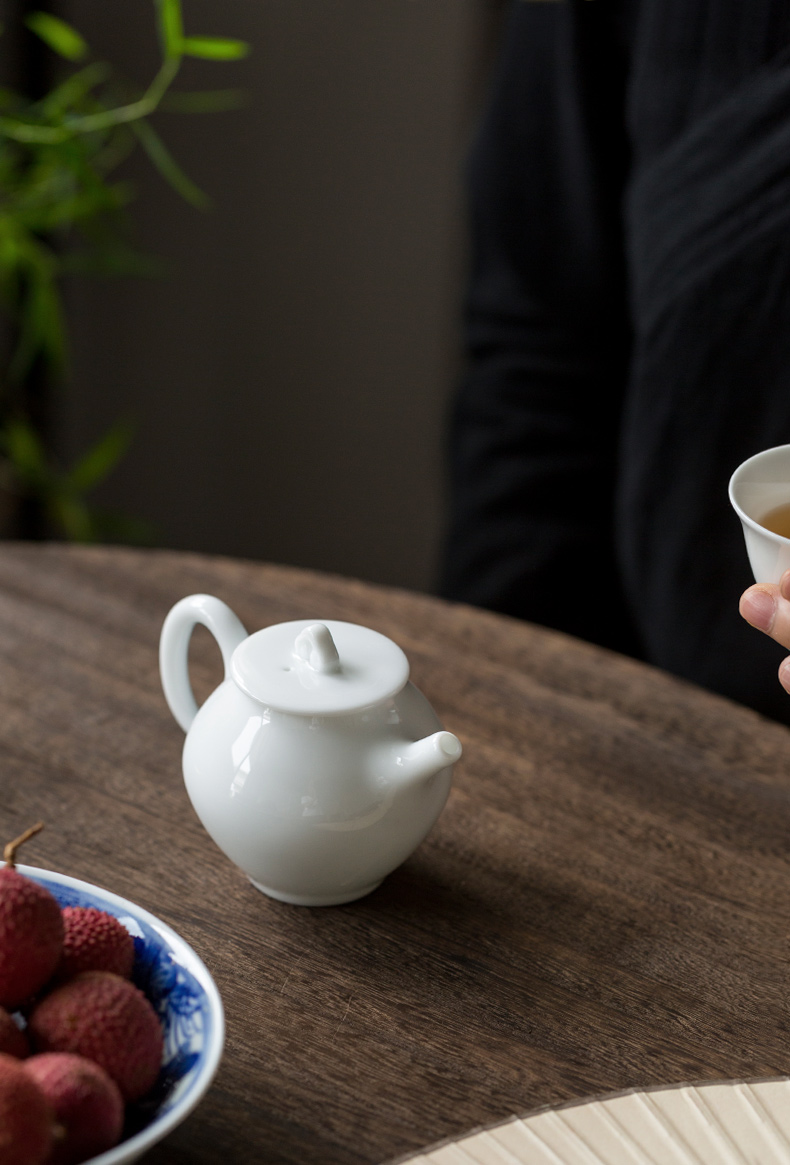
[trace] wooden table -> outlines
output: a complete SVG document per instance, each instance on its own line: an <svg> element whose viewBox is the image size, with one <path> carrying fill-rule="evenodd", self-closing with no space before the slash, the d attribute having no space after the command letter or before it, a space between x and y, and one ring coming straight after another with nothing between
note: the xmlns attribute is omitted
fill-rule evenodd
<svg viewBox="0 0 790 1165"><path fill-rule="evenodd" d="M48 827L27 849L25 860L105 886L153 911L181 932L210 966L225 1002L228 1027L226 1053L215 1084L196 1112L146 1159L152 1164L376 1163L540 1105L632 1086L789 1073L788 986L790 735L786 729L647 667L535 627L433 599L290 569L182 554L4 544L0 549L0 824L7 839L41 817ZM159 685L156 648L162 619L176 599L199 590L229 601L250 631L284 619L323 617L362 622L394 638L411 658L413 678L466 747L447 807L425 844L376 893L349 906L311 909L282 905L257 892L210 842L188 802L180 772L181 733L167 710ZM195 635L193 681L200 697L220 678L219 653L201 628Z"/></svg>

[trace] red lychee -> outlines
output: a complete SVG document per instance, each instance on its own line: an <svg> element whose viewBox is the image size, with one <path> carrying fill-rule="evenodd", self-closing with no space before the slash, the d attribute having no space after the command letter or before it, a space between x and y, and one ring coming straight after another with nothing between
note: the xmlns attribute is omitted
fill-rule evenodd
<svg viewBox="0 0 790 1165"><path fill-rule="evenodd" d="M66 907L63 911L64 934L63 951L56 974L59 982L86 971L108 971L130 979L134 960L134 939L118 919L108 913L95 908L83 907Z"/></svg>
<svg viewBox="0 0 790 1165"><path fill-rule="evenodd" d="M22 1062L12 1057L0 1054L0 1160L5 1165L44 1165L48 1160L52 1146L55 1123L53 1109L35 1080L29 1076Z"/></svg>
<svg viewBox="0 0 790 1165"><path fill-rule="evenodd" d="M37 992L51 977L61 956L63 937L63 925L60 907L53 895L43 886L19 873L14 867L17 848L43 827L37 825L6 846L4 853L5 865L0 871L0 1006L13 1009Z"/></svg>
<svg viewBox="0 0 790 1165"><path fill-rule="evenodd" d="M23 1032L17 1025L11 1015L4 1009L0 1007L0 1052L18 1059L23 1059L28 1055L30 1050L27 1038Z"/></svg>
<svg viewBox="0 0 790 1165"><path fill-rule="evenodd" d="M115 1146L121 1138L124 1116L124 1103L117 1085L98 1064L81 1056L65 1053L46 1053L32 1057L25 1063L25 1069L41 1089L54 1111L55 1119L60 1128L48 1165L76 1165Z"/></svg>
<svg viewBox="0 0 790 1165"><path fill-rule="evenodd" d="M85 972L52 991L35 1006L29 1018L28 1031L35 1050L69 1052L84 1056L98 1063L115 1081L126 1100L137 1100L151 1089L156 1080L162 1060L163 1036L159 1019L145 995L129 981L108 972Z"/></svg>

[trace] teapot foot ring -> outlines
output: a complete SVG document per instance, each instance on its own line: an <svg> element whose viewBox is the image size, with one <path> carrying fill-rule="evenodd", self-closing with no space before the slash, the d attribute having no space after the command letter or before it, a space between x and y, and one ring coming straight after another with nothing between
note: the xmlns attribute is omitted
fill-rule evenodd
<svg viewBox="0 0 790 1165"><path fill-rule="evenodd" d="M371 893L381 885L381 880L364 887L336 894L320 895L293 895L276 890L259 883L249 876L249 880L254 887L271 898L291 905L315 907L341 905L354 901Z"/></svg>

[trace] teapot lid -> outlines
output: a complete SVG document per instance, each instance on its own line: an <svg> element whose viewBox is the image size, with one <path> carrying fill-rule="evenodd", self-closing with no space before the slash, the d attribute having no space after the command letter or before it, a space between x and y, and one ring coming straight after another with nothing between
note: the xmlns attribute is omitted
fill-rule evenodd
<svg viewBox="0 0 790 1165"><path fill-rule="evenodd" d="M301 620L276 624L252 634L235 649L231 662L231 675L240 688L254 699L276 710L304 715L334 715L354 712L386 700L401 690L409 678L409 663L403 651L389 638L366 627L346 622Z"/></svg>

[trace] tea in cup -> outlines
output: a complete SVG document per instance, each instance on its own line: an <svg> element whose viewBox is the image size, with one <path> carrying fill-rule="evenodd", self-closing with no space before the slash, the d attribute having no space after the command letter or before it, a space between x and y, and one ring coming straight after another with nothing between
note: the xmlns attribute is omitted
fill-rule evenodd
<svg viewBox="0 0 790 1165"><path fill-rule="evenodd" d="M742 523L748 556L756 582L777 584L786 570L790 568L790 445L783 445L760 452L743 462L734 472L729 482L729 499Z"/></svg>

